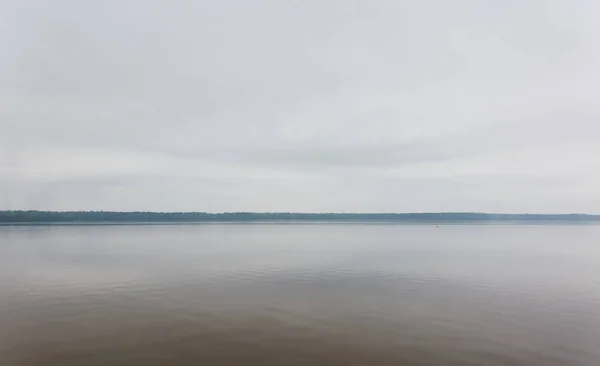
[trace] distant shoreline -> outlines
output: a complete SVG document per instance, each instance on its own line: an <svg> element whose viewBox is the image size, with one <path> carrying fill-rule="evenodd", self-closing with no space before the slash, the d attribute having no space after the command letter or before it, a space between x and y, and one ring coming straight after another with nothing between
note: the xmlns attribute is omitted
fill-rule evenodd
<svg viewBox="0 0 600 366"><path fill-rule="evenodd" d="M200 212L128 212L106 211L44 211L6 210L0 212L0 223L6 224L49 223L90 223L107 224L130 223L134 224L203 223L245 223L323 222L358 223L372 222L399 223L450 223L473 222L481 223L490 222L557 222L600 222L600 215L580 214L499 214L450 212L444 213L275 213L241 212L212 213Z"/></svg>

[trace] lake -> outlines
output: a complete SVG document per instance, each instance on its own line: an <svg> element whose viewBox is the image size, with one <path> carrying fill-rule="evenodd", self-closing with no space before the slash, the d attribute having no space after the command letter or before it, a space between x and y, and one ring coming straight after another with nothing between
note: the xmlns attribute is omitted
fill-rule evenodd
<svg viewBox="0 0 600 366"><path fill-rule="evenodd" d="M464 224L446 225L416 224L298 223L294 224L217 224L0 226L0 366L143 365L457 365L600 366L600 224Z"/></svg>

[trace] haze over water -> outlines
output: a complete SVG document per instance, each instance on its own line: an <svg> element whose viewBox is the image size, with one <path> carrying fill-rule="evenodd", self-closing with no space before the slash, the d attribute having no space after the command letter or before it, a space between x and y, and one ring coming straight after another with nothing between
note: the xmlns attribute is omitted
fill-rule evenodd
<svg viewBox="0 0 600 366"><path fill-rule="evenodd" d="M61 365L451 365L567 365L598 366L600 360L600 225L547 225L537 224L463 225L327 224L98 225L0 226L0 364L8 366Z"/></svg>

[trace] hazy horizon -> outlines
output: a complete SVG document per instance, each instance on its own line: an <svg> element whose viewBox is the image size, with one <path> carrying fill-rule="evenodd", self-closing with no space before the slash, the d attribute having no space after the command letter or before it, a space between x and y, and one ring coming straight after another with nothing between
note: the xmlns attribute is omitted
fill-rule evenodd
<svg viewBox="0 0 600 366"><path fill-rule="evenodd" d="M540 212L533 211L529 212L511 212L501 211L497 212L489 211L485 212L481 211L385 211L285 211L243 211L239 210L225 211L202 211L198 210L182 211L163 211L148 209L150 210L130 210L96 209L92 208L86 209L61 209L57 210L49 209L26 209L16 208L8 209L0 208L0 212L27 212L31 211L49 213L84 213L93 212L116 213L135 213L168 214L207 214L211 215L244 213L253 214L315 214L319 215L323 214L340 215L411 215L434 214L463 214L486 215L522 215L545 216L574 216L578 215L585 216L600 217L600 213L588 212L562 212L558 211Z"/></svg>
<svg viewBox="0 0 600 366"><path fill-rule="evenodd" d="M0 6L0 195L0 209L238 212L393 212L600 213L600 49L600 3L596 1L408 1L381 0L365 1L179 1L135 0L95 2L68 0L5 0Z"/></svg>
<svg viewBox="0 0 600 366"><path fill-rule="evenodd" d="M393 212L375 211L321 211L241 211L201 211L197 210L187 211L170 211L148 210L141 211L139 210L110 210L112 209L100 210L91 208L91 209L72 210L68 209L60 210L38 209L0 209L0 212L5 211L16 211L25 212L29 211L46 212L104 212L127 213L143 212L148 213L204 213L211 214L234 213L282 214L338 214L342 215L347 214L364 214L368 215L375 214L392 214L396 215L413 214L471 214L494 215L582 215L599 216L600 214L583 212L546 212L548 213L532 212L517 213L515 212L489 212L467 211L397 211Z"/></svg>

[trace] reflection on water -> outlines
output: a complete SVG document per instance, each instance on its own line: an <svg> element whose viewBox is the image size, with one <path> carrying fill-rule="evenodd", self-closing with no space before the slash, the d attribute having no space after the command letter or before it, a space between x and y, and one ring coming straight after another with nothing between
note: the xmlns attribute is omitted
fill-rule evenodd
<svg viewBox="0 0 600 366"><path fill-rule="evenodd" d="M14 366L53 365L352 365L600 365L600 225L454 225L450 226L350 224L242 225L212 225L102 226L0 226L0 365Z"/></svg>

